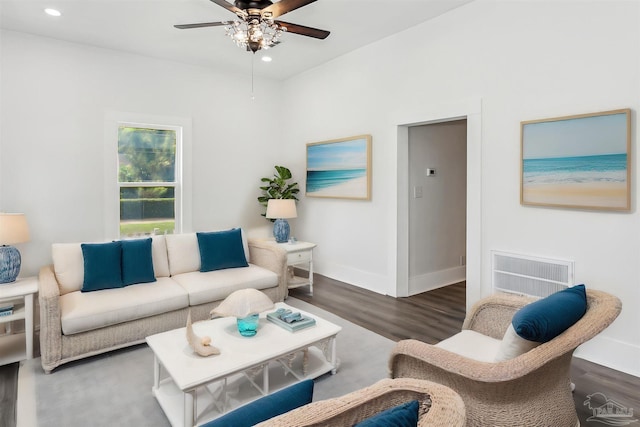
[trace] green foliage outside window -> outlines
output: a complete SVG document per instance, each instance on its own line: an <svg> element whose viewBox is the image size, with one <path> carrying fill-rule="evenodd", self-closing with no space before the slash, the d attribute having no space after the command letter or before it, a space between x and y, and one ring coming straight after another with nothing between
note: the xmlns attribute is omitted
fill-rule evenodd
<svg viewBox="0 0 640 427"><path fill-rule="evenodd" d="M120 126L118 130L118 159L119 163L118 176L119 183L139 183L139 186L131 187L120 186L120 203L121 235L151 234L156 233L173 232L175 225L175 186L166 184L175 184L176 172L176 161L177 135L175 130ZM144 186L144 183L157 183L165 185Z"/></svg>

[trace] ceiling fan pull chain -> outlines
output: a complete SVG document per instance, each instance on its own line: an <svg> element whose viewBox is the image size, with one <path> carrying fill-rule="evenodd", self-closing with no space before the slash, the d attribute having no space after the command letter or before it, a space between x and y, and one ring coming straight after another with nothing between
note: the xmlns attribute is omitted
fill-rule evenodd
<svg viewBox="0 0 640 427"><path fill-rule="evenodd" d="M251 68L251 99L254 100L255 100L254 91L254 65L255 53L253 53L251 63L252 61Z"/></svg>

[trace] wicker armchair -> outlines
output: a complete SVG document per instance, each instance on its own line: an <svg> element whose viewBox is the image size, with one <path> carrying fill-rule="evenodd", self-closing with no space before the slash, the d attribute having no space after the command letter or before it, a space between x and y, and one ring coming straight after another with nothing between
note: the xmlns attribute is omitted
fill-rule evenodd
<svg viewBox="0 0 640 427"><path fill-rule="evenodd" d="M559 336L515 358L497 363L479 362L416 340L405 340L398 343L392 352L389 363L392 378L406 377L430 380L444 385L456 391L464 401L468 426L543 426L566 427L580 426L570 387L570 366L573 352L576 347L592 338L612 323L621 311L621 301L617 298L601 291L587 290L587 311L581 319ZM514 313L533 299L514 295L498 294L480 301L470 310L462 327L501 340Z"/></svg>
<svg viewBox="0 0 640 427"><path fill-rule="evenodd" d="M311 403L257 425L257 427L297 427L316 426L349 427L382 411L412 400L418 400L420 404L418 426L449 427L461 427L465 425L465 411L463 402L459 395L447 387L427 381L408 378L401 379L384 379L370 386L340 397Z"/></svg>

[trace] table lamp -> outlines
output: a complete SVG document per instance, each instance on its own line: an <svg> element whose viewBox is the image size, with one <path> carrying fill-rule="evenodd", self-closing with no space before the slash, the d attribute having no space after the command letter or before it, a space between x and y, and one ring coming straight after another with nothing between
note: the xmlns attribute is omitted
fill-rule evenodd
<svg viewBox="0 0 640 427"><path fill-rule="evenodd" d="M290 227L286 219L289 218L297 218L297 213L294 199L270 199L268 202L266 214L266 218L276 219L273 230L274 237L278 243L283 243L288 241L290 232Z"/></svg>
<svg viewBox="0 0 640 427"><path fill-rule="evenodd" d="M259 313L273 308L274 304L268 296L262 292L253 288L249 288L236 291L230 294L226 299L210 312L210 315L226 317L237 317L237 328L241 336L250 337L256 335L259 322Z"/></svg>
<svg viewBox="0 0 640 427"><path fill-rule="evenodd" d="M11 245L29 241L29 231L25 215L18 213L0 213L0 284L10 283L15 281L20 271L21 263L21 257L19 251Z"/></svg>

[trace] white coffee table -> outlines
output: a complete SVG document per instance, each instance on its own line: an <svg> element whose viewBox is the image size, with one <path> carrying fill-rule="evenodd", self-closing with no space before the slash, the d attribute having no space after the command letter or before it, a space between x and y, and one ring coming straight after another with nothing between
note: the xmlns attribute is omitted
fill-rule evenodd
<svg viewBox="0 0 640 427"><path fill-rule="evenodd" d="M292 333L268 321L264 316L273 309L261 314L258 333L253 337L243 337L238 333L235 318L221 318L193 324L194 332L200 336L209 335L212 339L212 344L222 351L219 356L201 357L194 353L187 343L185 327L147 337L146 341L154 353L154 384L152 391L173 427L189 427L209 421L230 410L303 379L312 379L329 372L335 374L337 369L336 348L335 338L342 328L314 315L308 314L316 320L316 325ZM252 384L251 393L239 393L233 406L227 404L228 383L232 383L236 387L241 380ZM286 308L296 311L301 311L282 303L277 303L276 308ZM169 376L161 379L161 366Z"/></svg>

